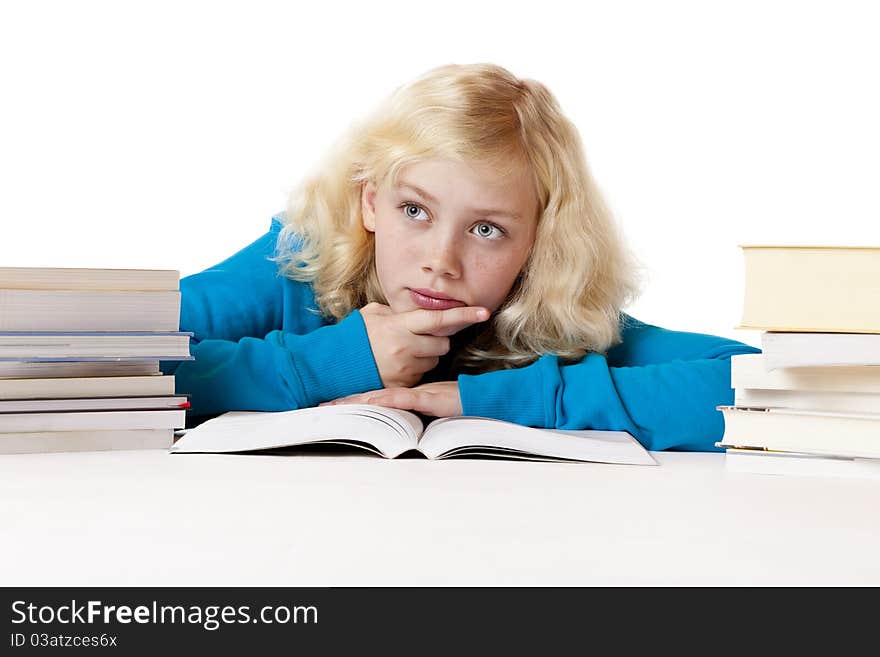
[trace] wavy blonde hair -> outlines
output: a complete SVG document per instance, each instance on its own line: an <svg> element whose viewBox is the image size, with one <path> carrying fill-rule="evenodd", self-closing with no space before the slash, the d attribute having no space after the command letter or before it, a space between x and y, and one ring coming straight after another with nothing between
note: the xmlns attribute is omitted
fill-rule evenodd
<svg viewBox="0 0 880 657"><path fill-rule="evenodd" d="M641 266L626 246L588 168L577 128L563 115L553 94L539 81L519 79L497 64L479 64L438 66L398 88L366 117L353 123L309 174L292 190L274 259L280 264L282 274L311 284L321 313L339 319L373 301L387 304L377 277L373 234L363 228L360 190L365 182L396 181L401 168L426 159L443 158L488 165L501 173L517 166L528 166L540 200L536 237L527 260L504 303L487 322L474 325L453 337L454 370L476 373L526 365L548 352L574 363L590 351L602 354L621 340L622 309L639 296L642 279Z"/></svg>

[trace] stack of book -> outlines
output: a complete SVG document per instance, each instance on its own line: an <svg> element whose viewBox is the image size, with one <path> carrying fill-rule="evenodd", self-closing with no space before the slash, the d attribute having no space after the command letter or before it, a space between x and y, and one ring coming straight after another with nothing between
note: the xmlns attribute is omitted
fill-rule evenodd
<svg viewBox="0 0 880 657"><path fill-rule="evenodd" d="M159 448L168 449L173 443L175 429L184 427L188 395L175 395L174 377L160 373L161 360L192 360L188 344L192 333L178 331L180 307L179 272L170 270L0 267L0 453L14 453Z"/></svg>
<svg viewBox="0 0 880 657"><path fill-rule="evenodd" d="M880 478L880 247L742 245L745 267L744 309L740 329L761 331L761 354L734 355L731 359L731 386L735 391L734 406L716 406L724 415L725 431L719 446L726 448L725 460L728 470L759 473Z"/></svg>

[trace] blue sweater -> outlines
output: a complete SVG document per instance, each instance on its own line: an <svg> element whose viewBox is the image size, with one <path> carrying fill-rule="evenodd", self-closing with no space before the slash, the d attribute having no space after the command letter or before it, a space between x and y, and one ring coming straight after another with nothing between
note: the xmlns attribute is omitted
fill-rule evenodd
<svg viewBox="0 0 880 657"><path fill-rule="evenodd" d="M191 394L190 418L209 417L230 410L280 411L314 406L321 402L383 387L359 309L339 321L319 314L311 285L277 275L278 264L267 259L274 253L283 214L273 216L269 232L216 266L181 279L180 330L194 332L190 347L195 361L162 361L162 373L174 375L177 394ZM464 415L483 416L542 428L626 430L649 450L718 451L714 444L723 436L724 420L716 405L733 403L729 359L732 354L760 353L760 349L729 339L701 333L678 332L647 324L622 313L622 342L608 350L607 357L591 352L577 363L565 365L554 355L545 355L526 367L457 377Z"/></svg>

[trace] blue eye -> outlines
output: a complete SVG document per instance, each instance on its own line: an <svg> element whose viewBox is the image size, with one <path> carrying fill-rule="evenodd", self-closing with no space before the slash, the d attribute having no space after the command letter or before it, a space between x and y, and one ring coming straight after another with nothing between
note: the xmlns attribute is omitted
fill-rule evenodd
<svg viewBox="0 0 880 657"><path fill-rule="evenodd" d="M407 218L412 219L417 219L418 213L414 215L407 211L411 208L415 208L417 211L424 212L423 208L416 204L407 202L408 203L404 203L400 206Z"/></svg>
<svg viewBox="0 0 880 657"><path fill-rule="evenodd" d="M477 233L480 237L484 237L488 239L495 240L503 238L505 233L501 228L491 223L481 222L475 228L477 229ZM490 229L488 233L480 230L482 228L486 228ZM492 231L495 231L496 236L492 238Z"/></svg>
<svg viewBox="0 0 880 657"><path fill-rule="evenodd" d="M501 239L507 235L506 231L495 224L483 221L479 223L475 226L478 236L493 241ZM410 202L404 202L399 207L407 218L421 222L425 219L419 219L419 213L427 213L420 205ZM414 208L415 214L409 211ZM482 230L486 228L490 229L488 231Z"/></svg>

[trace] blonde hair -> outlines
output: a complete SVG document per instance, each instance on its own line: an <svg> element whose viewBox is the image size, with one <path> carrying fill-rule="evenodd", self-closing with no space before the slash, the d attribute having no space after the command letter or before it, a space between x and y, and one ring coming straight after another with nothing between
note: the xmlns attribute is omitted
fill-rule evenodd
<svg viewBox="0 0 880 657"><path fill-rule="evenodd" d="M439 66L401 86L365 118L355 122L291 193L276 253L283 274L295 280L311 282L321 313L340 319L371 302L386 303L376 272L373 233L366 231L362 224L361 189L366 180L395 182L403 166L428 159L445 158L483 164L505 173L520 165L529 167L539 202L537 233L530 255L506 300L488 321L463 330L453 337L454 367L461 371L481 372L523 366L550 352L567 362L577 362L588 352L604 353L621 340L622 308L638 298L641 284L640 264L627 248L588 168L577 128L563 115L553 94L541 82L517 78L499 65L481 63Z"/></svg>

